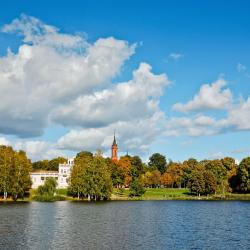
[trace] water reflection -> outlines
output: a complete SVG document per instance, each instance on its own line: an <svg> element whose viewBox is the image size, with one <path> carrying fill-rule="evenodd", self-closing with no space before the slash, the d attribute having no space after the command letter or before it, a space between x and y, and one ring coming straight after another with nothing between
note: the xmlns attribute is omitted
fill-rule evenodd
<svg viewBox="0 0 250 250"><path fill-rule="evenodd" d="M249 231L250 227L250 202L172 201L139 201L137 202L104 202L96 203L68 202L40 203L36 202L23 204L0 205L0 249L6 249L119 249L249 249L250 245Z"/></svg>

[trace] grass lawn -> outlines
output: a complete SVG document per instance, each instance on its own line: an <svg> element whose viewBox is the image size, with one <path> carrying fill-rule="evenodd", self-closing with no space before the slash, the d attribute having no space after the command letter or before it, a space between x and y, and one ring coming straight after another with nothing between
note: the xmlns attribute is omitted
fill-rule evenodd
<svg viewBox="0 0 250 250"><path fill-rule="evenodd" d="M128 198L129 193L129 189L124 189L122 190L118 189L114 189L113 192L112 199L117 200L139 199L146 200L163 200L180 199L184 199L182 200L194 198L194 196L190 196L189 194L189 190L188 189L180 188L182 189L174 188L145 188L146 191L144 195L140 198Z"/></svg>

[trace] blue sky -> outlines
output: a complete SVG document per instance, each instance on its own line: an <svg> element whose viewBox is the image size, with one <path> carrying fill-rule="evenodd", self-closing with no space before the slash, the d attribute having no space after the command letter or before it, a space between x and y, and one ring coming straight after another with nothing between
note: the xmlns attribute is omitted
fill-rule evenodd
<svg viewBox="0 0 250 250"><path fill-rule="evenodd" d="M0 26L4 27L15 19L22 23L22 13L43 23L58 28L57 33L81 38L88 43L87 47L93 46L98 40L113 37L115 41L108 40L108 47L117 46L116 41L125 41L123 50L113 55L120 63L108 64L109 68L99 83L95 82L87 88L82 88L86 81L81 75L76 83L79 90L78 96L74 93L58 97L56 101L46 94L40 99L33 100L31 94L35 99L33 92L48 78L42 75L40 79L35 79L34 84L23 82L38 77L37 68L32 68L32 75L25 76L16 87L25 86L29 104L22 109L21 103L25 100L25 94L20 92L15 93L7 87L11 84L4 78L0 84L0 91L6 91L7 95L16 94L24 98L17 98L16 106L10 105L7 97L0 105L0 114L5 120L4 125L0 126L0 141L7 142L17 148L24 148L33 159L52 157L57 154L73 154L81 149L94 151L100 147L109 155L109 142L112 138L113 129L116 128L118 140L121 150L125 152L127 147L132 154L139 154L145 159L152 153L157 151L174 160L182 160L192 157L200 159L228 156L232 156L239 160L250 154L249 140L250 136L250 98L247 103L250 90L250 5L249 1L127 1L123 3L115 1L54 1L8 1L8 3L0 2ZM43 48L44 44L37 44L34 40L23 41L25 31L22 26L22 32L12 25L10 29L3 30L0 34L0 77L6 77L5 60L8 47L17 58L21 46L25 44L33 48ZM104 115L91 117L81 104L80 107L75 104L91 95L107 90L122 96L103 104ZM122 82L129 86L133 76L133 71L138 69L141 75L149 71L155 76L144 86L148 88L154 85L156 89L146 93L143 85L136 83L136 94L120 103L119 100L125 98L119 88ZM120 108L125 116L106 113L107 109L116 113L116 109L109 109L111 104ZM40 67L38 72L43 72L43 65L47 62L38 58L35 63ZM157 85L156 76L163 74L167 78ZM47 59L56 67L57 60L48 53ZM23 127L33 129L36 125L40 133L31 133ZM83 117L72 122L68 115L78 115ZM146 63L152 67L151 71L146 67L139 68L140 63ZM208 89L201 95L200 88L208 83ZM18 63L23 64L10 56L8 63ZM99 101L89 107L93 110L101 105ZM138 133L131 133L132 126L138 126ZM28 120L19 118L22 113L27 113ZM155 102L154 107L147 108L152 98ZM54 103L41 109L43 102ZM69 83L63 78L60 88ZM125 125L121 124L123 117L128 117ZM182 104L181 108L172 108L177 103ZM55 82L61 76L56 76L49 86ZM134 99L141 95L145 95L140 101ZM223 82L213 85L218 79ZM199 101L193 101L196 94ZM69 113L65 117L65 111L70 109ZM157 121L150 118L158 116ZM55 72L51 68L50 75ZM12 68L11 75L16 70ZM84 110L77 113L79 108ZM118 90L113 89L118 85ZM132 49L134 43L136 48ZM32 106L32 110L27 110Z"/></svg>

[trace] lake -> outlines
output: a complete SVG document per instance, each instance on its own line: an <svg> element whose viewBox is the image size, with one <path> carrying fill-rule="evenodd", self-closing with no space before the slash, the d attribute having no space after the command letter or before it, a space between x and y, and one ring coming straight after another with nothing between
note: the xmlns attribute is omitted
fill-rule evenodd
<svg viewBox="0 0 250 250"><path fill-rule="evenodd" d="M85 202L74 202L65 201L52 203L42 203L36 202L0 205L0 249L33 249L37 250L44 249L124 249L250 249L250 202L229 201L120 201L91 203Z"/></svg>

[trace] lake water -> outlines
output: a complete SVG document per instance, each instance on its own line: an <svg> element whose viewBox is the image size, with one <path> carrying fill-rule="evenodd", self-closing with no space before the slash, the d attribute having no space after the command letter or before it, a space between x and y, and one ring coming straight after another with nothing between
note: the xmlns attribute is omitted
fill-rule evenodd
<svg viewBox="0 0 250 250"><path fill-rule="evenodd" d="M18 204L0 204L0 249L32 249L36 250L45 249L115 249L220 249L250 249L250 202L226 201L228 202L214 201L121 201L92 203L84 202L66 202L44 203L35 202Z"/></svg>

